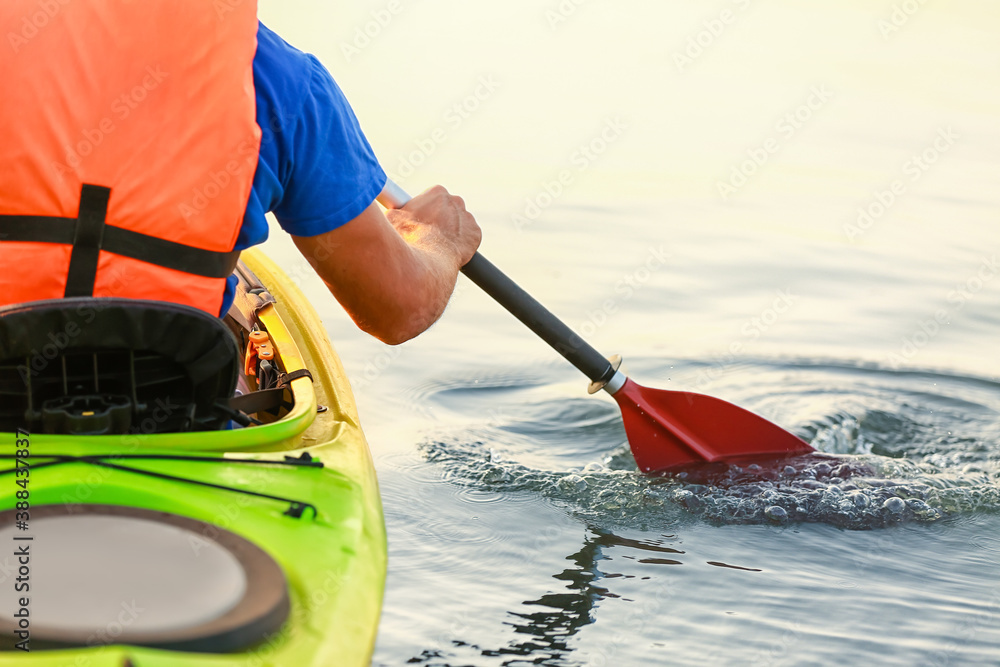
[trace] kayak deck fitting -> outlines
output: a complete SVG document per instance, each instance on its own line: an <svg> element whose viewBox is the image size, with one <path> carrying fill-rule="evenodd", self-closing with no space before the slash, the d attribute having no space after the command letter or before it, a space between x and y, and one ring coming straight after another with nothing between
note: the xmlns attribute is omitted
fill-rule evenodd
<svg viewBox="0 0 1000 667"><path fill-rule="evenodd" d="M386 569L385 529L375 472L345 373L313 308L278 267L258 251L247 251L243 261L258 285L238 294L237 300L257 302L229 320L245 349L252 326L266 333L273 370L286 381L281 409L255 412L259 423L245 428L169 433L144 432L142 419L125 434L79 435L0 433L0 521L0 553L14 554L16 548L29 548L29 592L15 593L11 574L0 597L0 665L70 665L154 667L177 665L364 665L370 662L380 613ZM20 596L29 598L30 653L16 649ZM28 489L28 520L19 525L16 491ZM17 572L17 558L0 556L0 576ZM67 410L85 426L88 412L103 413L79 404Z"/></svg>

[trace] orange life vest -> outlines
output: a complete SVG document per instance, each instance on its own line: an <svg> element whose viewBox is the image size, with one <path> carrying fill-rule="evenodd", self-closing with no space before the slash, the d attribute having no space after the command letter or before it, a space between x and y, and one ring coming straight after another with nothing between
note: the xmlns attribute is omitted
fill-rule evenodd
<svg viewBox="0 0 1000 667"><path fill-rule="evenodd" d="M119 297L168 301L190 305L218 315L226 281L239 255L234 250L257 164L261 132L257 125L252 65L256 49L256 2L252 0L0 0L0 83L4 92L0 110L0 305L71 296Z"/></svg>

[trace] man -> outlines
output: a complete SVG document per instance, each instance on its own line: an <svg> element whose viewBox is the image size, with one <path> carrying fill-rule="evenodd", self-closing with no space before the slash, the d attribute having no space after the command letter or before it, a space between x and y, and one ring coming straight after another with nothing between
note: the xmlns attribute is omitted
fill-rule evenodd
<svg viewBox="0 0 1000 667"><path fill-rule="evenodd" d="M388 344L398 344L424 331L440 316L453 290L460 267L474 255L482 234L461 199L436 186L387 216L374 201L386 179L339 88L317 59L297 51L257 22L254 2L207 3L202 0L149 0L139 3L105 0L70 3L6 0L0 8L0 30L11 50L0 57L0 80L10 95L0 110L0 175L0 304L70 296L114 296L174 301L222 314L232 299L232 281L225 280L238 251L267 239L266 212L272 212L359 327Z"/></svg>
<svg viewBox="0 0 1000 667"><path fill-rule="evenodd" d="M402 210L389 212L388 220L374 200L387 180L360 130L349 105L326 70L317 60L294 49L265 27L260 27L254 69L258 103L257 119L264 131L261 159L254 182L254 191L269 197L265 207L276 212L279 220L346 310L363 330L390 344L403 342L425 330L440 316L455 285L458 269L470 259L480 242L480 230L460 199L439 186L417 197ZM275 189L274 174L297 157L307 163L294 165L287 188ZM324 136L333 143L317 150L314 140ZM249 216L258 221L259 209ZM267 142L272 129L274 142ZM305 126L303 135L295 133Z"/></svg>

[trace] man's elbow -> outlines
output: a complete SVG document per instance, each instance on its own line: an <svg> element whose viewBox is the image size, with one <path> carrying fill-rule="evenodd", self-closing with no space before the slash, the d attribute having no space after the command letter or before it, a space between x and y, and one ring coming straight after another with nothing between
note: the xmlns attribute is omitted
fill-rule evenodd
<svg viewBox="0 0 1000 667"><path fill-rule="evenodd" d="M428 329L439 318L440 312L432 316L428 314L418 315L410 313L407 317L377 322L370 322L358 323L362 330L388 345L393 346L402 344L416 337Z"/></svg>
<svg viewBox="0 0 1000 667"><path fill-rule="evenodd" d="M370 331L366 331L368 333L387 345L394 346L404 343L414 338L423 331L390 330L382 332Z"/></svg>

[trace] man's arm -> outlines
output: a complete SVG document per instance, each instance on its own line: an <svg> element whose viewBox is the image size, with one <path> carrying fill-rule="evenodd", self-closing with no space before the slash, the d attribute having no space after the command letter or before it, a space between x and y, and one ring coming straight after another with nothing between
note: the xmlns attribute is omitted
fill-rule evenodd
<svg viewBox="0 0 1000 667"><path fill-rule="evenodd" d="M402 343L429 328L442 314L454 289L459 269L472 258L481 241L481 231L461 198L451 195L442 186L436 186L409 201L404 208L385 212L374 202L353 220L331 231L312 237L292 236L296 245L327 285L331 292L361 329L390 345Z"/></svg>

